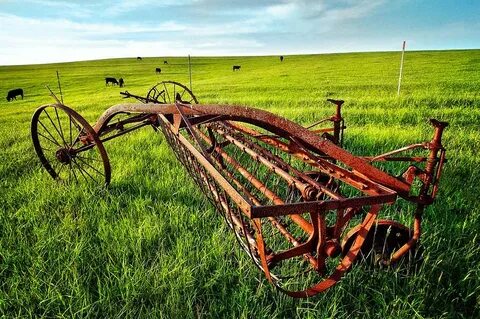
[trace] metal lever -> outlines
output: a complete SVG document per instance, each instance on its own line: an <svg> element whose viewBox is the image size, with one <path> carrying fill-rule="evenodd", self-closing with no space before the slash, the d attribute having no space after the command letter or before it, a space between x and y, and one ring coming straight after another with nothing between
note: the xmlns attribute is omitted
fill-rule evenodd
<svg viewBox="0 0 480 319"><path fill-rule="evenodd" d="M434 126L435 129L433 138L431 142L432 146L438 148L442 148L441 140L443 132L443 131L449 124L450 123L446 122L439 121L435 119L430 119L430 123Z"/></svg>

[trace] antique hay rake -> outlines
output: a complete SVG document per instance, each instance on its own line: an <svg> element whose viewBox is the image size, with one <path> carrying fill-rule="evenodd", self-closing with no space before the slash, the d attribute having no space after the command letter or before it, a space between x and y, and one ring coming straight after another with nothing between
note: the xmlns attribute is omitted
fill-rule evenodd
<svg viewBox="0 0 480 319"><path fill-rule="evenodd" d="M34 113L31 130L35 149L43 165L54 179L69 182L94 182L107 185L110 181L111 169L103 143L114 138L145 126L150 126L162 132L175 154L233 231L241 246L276 287L293 297L308 297L324 291L336 284L358 257L383 266L407 260L413 255L421 233L422 214L426 206L432 203L437 193L439 180L445 159L445 150L441 144L442 132L448 123L431 120L434 130L433 139L373 157L354 156L341 147L345 127L341 113L342 100L329 100L337 107L333 116L315 123L306 128L266 111L242 106L224 105L200 105L191 91L181 84L169 81L159 83L144 97L124 92L125 97L134 97L143 103L114 105L103 113L92 127L75 111L60 103L42 106ZM413 229L393 220L380 218L384 205L395 203L400 197L413 205ZM371 164L375 162L411 163L400 177L396 177ZM327 128L313 130L314 126L327 123ZM423 156L412 153L425 152Z"/></svg>

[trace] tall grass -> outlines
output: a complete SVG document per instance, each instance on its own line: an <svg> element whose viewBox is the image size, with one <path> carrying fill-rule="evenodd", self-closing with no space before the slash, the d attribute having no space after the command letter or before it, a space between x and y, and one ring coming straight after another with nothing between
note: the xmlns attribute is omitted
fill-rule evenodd
<svg viewBox="0 0 480 319"><path fill-rule="evenodd" d="M56 64L0 67L0 93L20 86L25 92L25 99L11 102L0 100L0 314L6 317L153 317L157 318L202 317L275 318L291 317L326 318L375 317L383 318L428 317L480 317L480 207L478 198L480 179L480 50L406 52L401 97L395 96L400 55L396 53L365 53L289 56L280 64L278 57L193 58L193 90L201 103L223 103L256 106L306 125L333 113L332 107L325 102L326 98L345 99L346 148L357 154L377 154L407 144L429 139L432 132L427 119L433 117L450 122L444 141L448 156L437 201L426 210L423 237L424 261L416 273L407 275L396 270L377 270L358 265L336 286L325 293L307 300L293 300L274 290L237 245L233 236L173 156L162 136L147 128L107 143L106 147L112 166L112 184L102 191L86 185L67 187L55 183L42 168L34 152L29 134L30 118L37 106L53 102L44 86L57 90L55 70L60 72L65 104L75 109L92 124L108 106L124 102L117 87L105 87L104 76L124 77L127 91L143 95L157 81L173 80L188 84L188 67L186 58L168 58L169 65L162 65L164 58L118 59ZM240 72L231 72L234 63L243 66ZM162 74L155 75L156 66L162 67ZM399 220L407 218L398 211Z"/></svg>

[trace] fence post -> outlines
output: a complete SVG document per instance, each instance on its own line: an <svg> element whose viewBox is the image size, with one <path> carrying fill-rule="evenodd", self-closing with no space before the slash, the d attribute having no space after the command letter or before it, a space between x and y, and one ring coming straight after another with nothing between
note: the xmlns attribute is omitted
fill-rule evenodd
<svg viewBox="0 0 480 319"><path fill-rule="evenodd" d="M192 90L192 79L191 64L191 59L189 54L188 56L189 72L190 89L191 92Z"/></svg>
<svg viewBox="0 0 480 319"><path fill-rule="evenodd" d="M405 51L406 41L404 40L403 42L401 58L400 68L398 84L397 95L398 97L400 94L401 83L403 70L404 55Z"/></svg>

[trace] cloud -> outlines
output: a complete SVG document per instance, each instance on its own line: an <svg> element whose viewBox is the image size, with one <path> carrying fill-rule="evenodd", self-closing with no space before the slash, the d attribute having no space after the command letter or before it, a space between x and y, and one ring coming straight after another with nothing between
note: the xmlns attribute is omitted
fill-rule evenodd
<svg viewBox="0 0 480 319"><path fill-rule="evenodd" d="M89 4L85 2L62 1L44 0L27 0L26 2L32 5L50 9L49 12L57 13L59 15L67 15L71 17L84 18L90 17L94 15L95 11L99 4Z"/></svg>
<svg viewBox="0 0 480 319"><path fill-rule="evenodd" d="M155 25L151 25L136 23L121 24L107 23L93 23L77 22L67 19L49 19L27 18L14 15L4 14L0 13L0 26L4 25L5 28L0 29L0 36L4 36L12 35L12 38L26 38L24 39L43 37L42 34L51 35L60 35L68 33L73 34L79 37L88 37L92 35L111 35L135 33L163 31L167 30L171 32L181 31L185 31L186 27L181 25L174 21L166 21ZM16 30L13 34L10 30ZM32 37L33 33L37 36ZM54 36L58 39L60 37Z"/></svg>
<svg viewBox="0 0 480 319"><path fill-rule="evenodd" d="M211 0L169 0L160 2L149 0L86 1L81 4L75 2L44 0L28 0L32 3L46 7L50 11L55 11L59 18L46 17L39 11L28 17L0 12L0 64L31 63L127 56L204 54L208 55L265 54L280 51L315 52L313 45L317 43L318 35L325 37L334 28L339 25L345 26L353 20L367 16L384 2L380 0L349 0L329 1L289 0L280 1L236 0L229 1ZM107 18L107 16L117 16L116 20ZM126 15L119 23L119 15ZM303 46L307 38L309 47Z"/></svg>
<svg viewBox="0 0 480 319"><path fill-rule="evenodd" d="M360 0L356 1L346 1L344 6L335 7L326 9L323 13L318 16L320 18L325 20L336 21L342 21L361 18L366 16L380 6L386 2L383 0Z"/></svg>
<svg viewBox="0 0 480 319"><path fill-rule="evenodd" d="M265 9L267 17L268 16L276 18L284 18L289 17L296 8L296 4L291 2L292 3L274 4L276 5L267 6Z"/></svg>
<svg viewBox="0 0 480 319"><path fill-rule="evenodd" d="M150 0L116 0L110 1L106 0L112 5L107 5L105 12L107 15L116 16L120 15L134 11L138 9L155 10L162 9L175 6L183 6L195 3L195 0L164 0L160 1Z"/></svg>
<svg viewBox="0 0 480 319"><path fill-rule="evenodd" d="M239 52L254 52L257 48L262 47L261 43L253 39L238 39L235 35L252 32L254 26L243 26L235 23L225 25L223 29L207 25L203 26L183 24L173 21L168 21L152 26L135 23L116 25L109 23L84 23L74 22L67 19L37 19L20 17L13 15L0 14L0 43L7 44L0 47L0 65L28 63L41 63L115 57L135 56L184 55L191 53L208 55L229 54L240 48Z"/></svg>

